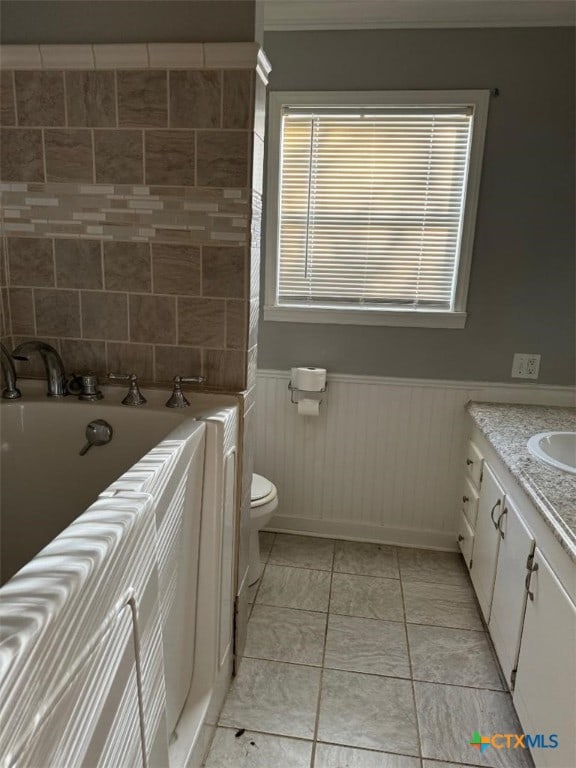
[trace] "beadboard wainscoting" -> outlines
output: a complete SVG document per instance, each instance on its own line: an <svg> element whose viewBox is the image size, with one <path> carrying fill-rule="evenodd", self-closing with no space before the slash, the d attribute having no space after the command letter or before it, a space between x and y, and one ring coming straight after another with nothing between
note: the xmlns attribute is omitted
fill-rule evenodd
<svg viewBox="0 0 576 768"><path fill-rule="evenodd" d="M482 400L560 405L574 405L574 391L566 387L328 375L328 389L317 418L299 416L288 392L289 372L280 371L259 371L257 377L255 470L272 480L278 489L279 508L269 527L273 530L456 551L456 523L461 491L462 466L467 428L465 406L468 400Z"/></svg>

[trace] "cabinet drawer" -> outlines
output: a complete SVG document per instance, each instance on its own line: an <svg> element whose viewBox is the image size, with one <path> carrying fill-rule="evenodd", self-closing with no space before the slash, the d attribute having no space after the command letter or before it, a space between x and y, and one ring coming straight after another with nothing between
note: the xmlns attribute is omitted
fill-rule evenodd
<svg viewBox="0 0 576 768"><path fill-rule="evenodd" d="M469 569L472 559L472 555L474 540L474 532L469 523L466 515L462 512L460 516L458 531L458 544L466 563L467 568Z"/></svg>
<svg viewBox="0 0 576 768"><path fill-rule="evenodd" d="M465 462L467 475L475 486L479 488L481 479L484 459L476 445L471 441L468 442L466 460Z"/></svg>
<svg viewBox="0 0 576 768"><path fill-rule="evenodd" d="M475 530L478 508L479 494L469 478L465 478L462 497L461 510L465 515L472 529Z"/></svg>

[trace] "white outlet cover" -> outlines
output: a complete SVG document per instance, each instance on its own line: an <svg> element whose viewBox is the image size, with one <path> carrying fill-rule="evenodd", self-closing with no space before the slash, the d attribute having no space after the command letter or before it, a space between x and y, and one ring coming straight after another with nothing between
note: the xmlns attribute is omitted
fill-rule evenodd
<svg viewBox="0 0 576 768"><path fill-rule="evenodd" d="M515 353L513 359L513 363L511 375L511 378L538 379L541 355L528 353Z"/></svg>

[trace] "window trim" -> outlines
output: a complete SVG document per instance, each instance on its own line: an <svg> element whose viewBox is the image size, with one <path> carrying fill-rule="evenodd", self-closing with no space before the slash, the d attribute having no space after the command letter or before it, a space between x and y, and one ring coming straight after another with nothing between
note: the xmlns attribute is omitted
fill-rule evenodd
<svg viewBox="0 0 576 768"><path fill-rule="evenodd" d="M415 327L464 328L467 316L466 307L473 249L490 93L489 90L467 90L430 91L277 91L269 93L266 223L266 250L264 320L269 321ZM280 180L282 111L284 106L336 106L393 105L444 106L448 105L473 107L474 113L460 251L457 268L454 309L437 311L363 308L340 308L278 304L277 300Z"/></svg>

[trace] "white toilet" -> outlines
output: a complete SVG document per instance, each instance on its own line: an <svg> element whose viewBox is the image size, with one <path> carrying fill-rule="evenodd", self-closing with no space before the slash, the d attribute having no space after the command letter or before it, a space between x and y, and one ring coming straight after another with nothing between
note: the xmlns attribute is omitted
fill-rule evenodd
<svg viewBox="0 0 576 768"><path fill-rule="evenodd" d="M251 492L249 562L248 584L253 584L261 577L262 567L260 560L259 541L259 532L270 520L278 505L277 489L268 479L258 474L254 473L252 477Z"/></svg>

